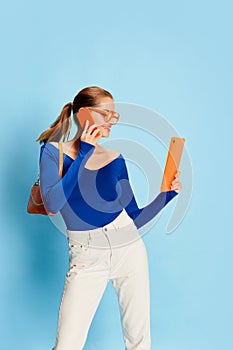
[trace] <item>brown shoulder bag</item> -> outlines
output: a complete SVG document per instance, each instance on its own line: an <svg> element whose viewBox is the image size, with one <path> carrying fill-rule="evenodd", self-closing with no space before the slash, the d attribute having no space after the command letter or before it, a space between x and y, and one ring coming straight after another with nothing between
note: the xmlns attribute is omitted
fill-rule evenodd
<svg viewBox="0 0 233 350"><path fill-rule="evenodd" d="M38 176L38 180L32 185L30 195L27 207L27 212L30 214L39 214L52 216L56 216L58 214L56 213L52 213L48 211L47 210L44 205L41 193L40 186L40 180ZM59 166L58 170L60 179L62 177L63 163L63 155L62 144L58 142L59 150Z"/></svg>

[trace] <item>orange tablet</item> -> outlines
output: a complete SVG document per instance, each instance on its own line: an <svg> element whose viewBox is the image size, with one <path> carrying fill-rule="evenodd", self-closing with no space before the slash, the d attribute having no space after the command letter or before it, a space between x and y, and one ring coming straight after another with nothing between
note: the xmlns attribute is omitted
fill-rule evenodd
<svg viewBox="0 0 233 350"><path fill-rule="evenodd" d="M163 192L167 191L171 191L171 184L174 179L177 172L179 168L180 161L182 154L184 144L185 140L184 138L172 137L171 140L164 172L161 186L160 191Z"/></svg>

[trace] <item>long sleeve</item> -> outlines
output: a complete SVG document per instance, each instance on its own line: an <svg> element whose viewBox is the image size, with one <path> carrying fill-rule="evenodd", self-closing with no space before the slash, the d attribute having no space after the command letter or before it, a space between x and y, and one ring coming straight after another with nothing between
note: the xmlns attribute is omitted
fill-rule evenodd
<svg viewBox="0 0 233 350"><path fill-rule="evenodd" d="M120 202L125 209L128 214L134 221L135 225L139 228L143 226L157 215L166 205L169 202L179 193L175 191L160 192L156 198L151 202L143 208L139 208L136 201L134 194L129 181L128 173L125 161L123 163L121 177L120 175L119 179L121 186L121 191Z"/></svg>
<svg viewBox="0 0 233 350"><path fill-rule="evenodd" d="M71 195L74 188L78 181L78 177L82 171L85 164L93 152L95 148L95 146L89 143L80 140L80 145L79 152L76 158L72 163L65 174L62 178L59 177L58 170L58 150L56 156L46 145L42 146L43 148L40 158L40 183L41 191L43 199L45 206L50 212L55 213L62 209Z"/></svg>

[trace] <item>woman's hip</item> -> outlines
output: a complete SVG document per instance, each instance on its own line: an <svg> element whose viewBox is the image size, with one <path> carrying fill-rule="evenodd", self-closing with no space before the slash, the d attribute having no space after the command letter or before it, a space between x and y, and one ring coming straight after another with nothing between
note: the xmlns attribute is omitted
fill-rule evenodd
<svg viewBox="0 0 233 350"><path fill-rule="evenodd" d="M134 222L128 215L124 209L118 217L108 224L98 228L90 230L83 231L75 230L76 231L67 230L67 237L70 242L77 243L86 249L113 249L118 248L125 247L142 238L141 237L136 226L135 226Z"/></svg>

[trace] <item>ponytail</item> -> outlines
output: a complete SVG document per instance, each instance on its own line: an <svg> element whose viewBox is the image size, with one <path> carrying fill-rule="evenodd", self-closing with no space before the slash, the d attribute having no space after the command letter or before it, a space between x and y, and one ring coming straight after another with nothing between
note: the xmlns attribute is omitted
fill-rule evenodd
<svg viewBox="0 0 233 350"><path fill-rule="evenodd" d="M112 94L106 90L97 86L90 86L92 87L87 87L81 90L75 97L73 101L65 105L62 110L60 115L55 122L51 124L50 128L42 133L36 141L40 141L40 143L50 141L60 142L63 136L63 141L68 140L72 124L70 116L71 116L71 110L73 110L73 115L77 114L81 107L90 106L94 106L99 103L99 100L104 97L108 97L113 100ZM79 129L79 123L76 117L74 120Z"/></svg>
<svg viewBox="0 0 233 350"><path fill-rule="evenodd" d="M58 118L51 124L50 129L49 129L45 131L40 135L36 141L39 141L40 143L50 141L60 142L61 138L63 137L62 141L64 141L69 138L69 136L72 124L71 117L70 119L72 109L73 107L73 103L69 101L63 108Z"/></svg>

